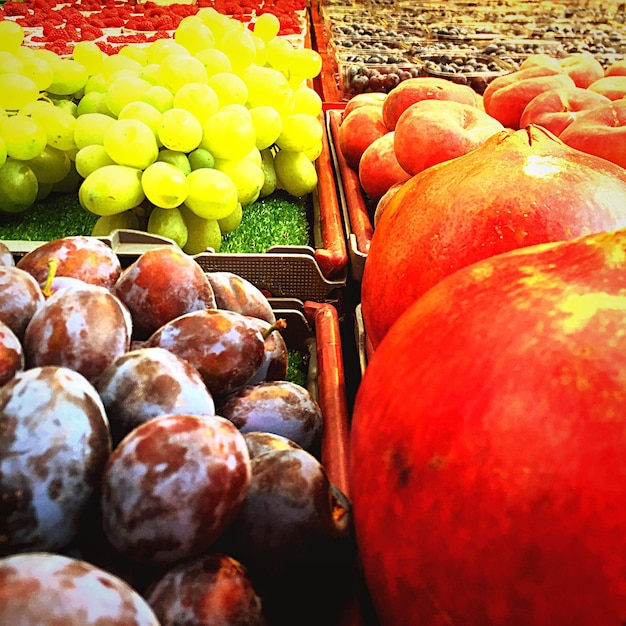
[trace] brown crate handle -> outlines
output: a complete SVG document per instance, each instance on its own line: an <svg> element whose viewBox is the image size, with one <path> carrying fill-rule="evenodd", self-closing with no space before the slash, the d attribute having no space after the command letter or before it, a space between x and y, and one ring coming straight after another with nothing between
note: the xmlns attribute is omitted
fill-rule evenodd
<svg viewBox="0 0 626 626"><path fill-rule="evenodd" d="M347 210L351 228L355 235L358 251L364 254L368 253L373 232L373 228L365 201L357 172L348 165L339 146L339 129L341 125L343 112L339 110L330 110L328 114L330 119L330 125L332 136L336 149L336 157L343 186Z"/></svg>
<svg viewBox="0 0 626 626"><path fill-rule="evenodd" d="M350 494L349 477L349 431L347 401L342 346L337 309L332 304L307 301L304 304L305 315L315 330L318 366L318 399L324 418L324 427L322 439L322 462L332 483L337 487L349 498Z"/></svg>
<svg viewBox="0 0 626 626"><path fill-rule="evenodd" d="M318 190L321 233L324 248L315 249L315 257L324 275L328 277L333 277L345 269L348 263L348 257L346 239L342 223L334 176L329 142L325 124L321 118L323 132L322 137L323 147L320 156L316 159L315 164L318 177Z"/></svg>

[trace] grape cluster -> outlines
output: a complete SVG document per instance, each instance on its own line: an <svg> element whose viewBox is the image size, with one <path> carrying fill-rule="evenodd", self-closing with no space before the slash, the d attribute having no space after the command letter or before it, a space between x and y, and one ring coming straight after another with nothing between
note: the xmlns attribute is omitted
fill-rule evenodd
<svg viewBox="0 0 626 626"><path fill-rule="evenodd" d="M172 37L162 38L143 46L131 44L108 56L92 41L79 41L68 58L47 50L25 47L22 27L11 20L0 23L0 213L19 214L53 191L77 191L82 207L99 217L92 234L105 235L117 228L140 228L171 238L191 255L212 248L219 251L222 235L237 228L246 206L280 188L297 198L311 193L317 186L315 161L322 151L321 99L309 82L321 72L321 56L314 50L296 47L287 39L278 36L280 21L271 12L259 15L251 29L209 7L181 20Z"/></svg>

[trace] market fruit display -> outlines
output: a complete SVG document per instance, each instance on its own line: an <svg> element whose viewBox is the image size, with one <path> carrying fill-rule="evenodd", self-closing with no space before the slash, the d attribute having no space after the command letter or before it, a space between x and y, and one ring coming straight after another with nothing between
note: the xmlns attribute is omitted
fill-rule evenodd
<svg viewBox="0 0 626 626"><path fill-rule="evenodd" d="M377 223L364 268L361 293L364 324L373 346L377 346L397 318L413 301L446 276L463 267L491 255L538 243L570 239L587 233L613 230L626 225L626 170L609 161L571 148L540 126L532 126L516 131L506 129L492 136L480 147L458 158L427 168L402 185L389 202Z"/></svg>
<svg viewBox="0 0 626 626"><path fill-rule="evenodd" d="M1 126L0 213L21 215L57 189L77 193L81 206L98 218L92 232L103 236L117 228L141 229L171 238L189 254L220 248L222 235L236 229L242 208L281 189L295 198L312 194L318 184L315 161L322 151L321 102L309 83L321 70L321 55L310 48L299 48L279 35L279 18L256 19L247 29L240 20L219 14L214 7L202 7L181 19L176 29L155 41L130 44L110 55L91 40L79 41L69 57L28 45L22 26L12 21L16 37L4 52L12 70L0 75L3 119ZM35 76L22 58L38 62Z"/></svg>
<svg viewBox="0 0 626 626"><path fill-rule="evenodd" d="M620 230L510 251L462 268L427 291L400 317L371 356L357 393L351 431L351 484L356 536L367 580L381 624L458 624L609 625L623 622L626 611L624 586L626 510L614 504L625 497L624 342L621 330L625 322L624 276L619 259L624 257L626 233Z"/></svg>
<svg viewBox="0 0 626 626"><path fill-rule="evenodd" d="M37 576L46 575L43 552L77 574L84 571L84 594L102 594L86 580L91 570L117 594L117 585L129 586L141 601L165 611L163 587L195 558L215 566L215 588L204 587L204 599L234 598L233 593L249 598L248 616L257 623L288 624L293 571L270 583L225 549L225 538L243 510L252 485L251 419L246 428L216 411L219 402L247 386L268 384L276 388L274 414L267 403L248 395L245 408L252 415L265 414L259 424L265 447L305 451L297 442L273 431L290 412L279 404L282 389L303 403L302 430L316 449L308 454L326 491L298 490L310 518L328 521L329 509L342 511L337 523L300 525L297 516L270 521L267 532L289 535L302 598L311 600L329 579L311 572L305 559L310 545L332 538L332 549L325 552L320 567L332 570L337 591L350 570L354 553L349 500L330 481L321 462L319 444L322 415L312 391L287 378L294 346L269 339L288 328L259 290L242 278L224 271L214 282L221 303L238 309L219 308L208 274L201 272L196 278L198 292L208 294L197 310L176 315L143 341L132 330L144 312L134 312L114 293L132 264L155 271L141 272L140 289L177 299L171 251L184 256L175 246L164 245L159 257L151 247L126 264L109 288L77 278L86 268L80 260L84 237L41 244L65 270L62 287L51 289L55 263L51 263L43 285L24 269L5 264L1 290L11 294L10 274L19 283L26 273L41 292L24 332L25 360L20 364L21 341L16 341L17 366L0 385L0 483L4 496L0 512L0 555L8 561L25 553L38 553ZM89 623L76 599L56 591L68 623ZM21 600L4 597L0 611L10 622L25 609ZM291 486L301 484L301 463L295 461L286 465L280 479ZM110 324L100 300L123 312L122 319ZM9 564L3 589L10 590L21 566ZM240 609L223 605L204 607L214 618ZM39 316L54 316L55 332L40 330ZM77 264L53 253L77 248ZM51 363L34 364L31 355L41 352ZM123 330L124 350L109 335ZM316 604L315 616L329 611L327 602ZM8 349L0 351L0 366L10 362ZM51 616L57 615L56 604L46 594ZM240 572L240 583L220 577ZM179 276L188 276L179 257ZM173 332L179 323L182 330L177 342ZM285 588L291 590L278 608ZM264 454L257 445L256 457Z"/></svg>

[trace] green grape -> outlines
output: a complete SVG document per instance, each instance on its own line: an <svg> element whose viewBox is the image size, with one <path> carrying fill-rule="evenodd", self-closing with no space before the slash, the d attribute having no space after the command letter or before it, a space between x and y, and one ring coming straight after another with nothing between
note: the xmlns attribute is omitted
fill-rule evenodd
<svg viewBox="0 0 626 626"><path fill-rule="evenodd" d="M6 161L8 156L5 142L4 141L0 134L0 168L4 165Z"/></svg>
<svg viewBox="0 0 626 626"><path fill-rule="evenodd" d="M104 131L103 144L108 154L117 164L142 170L155 162L159 151L159 147L154 133L144 122L134 119L117 119Z"/></svg>
<svg viewBox="0 0 626 626"><path fill-rule="evenodd" d="M254 23L253 29L253 33L262 39L266 44L271 40L278 35L280 28L280 22L277 16L271 13L264 13L258 15Z"/></svg>
<svg viewBox="0 0 626 626"><path fill-rule="evenodd" d="M105 55L95 42L86 40L84 41L80 41L75 44L73 49L72 58L83 66L86 70L89 76L97 74L101 71Z"/></svg>
<svg viewBox="0 0 626 626"><path fill-rule="evenodd" d="M117 117L121 110L129 103L140 100L144 93L151 87L150 83L136 76L121 76L112 82L109 86L106 95L106 104L110 111Z"/></svg>
<svg viewBox="0 0 626 626"><path fill-rule="evenodd" d="M206 48L206 49L196 52L194 56L204 65L207 73L207 77L220 73L228 72L232 72L232 65L227 55L217 48Z"/></svg>
<svg viewBox="0 0 626 626"><path fill-rule="evenodd" d="M265 197L274 193L277 183L276 173L274 163L274 153L269 148L261 151L262 159L262 167L264 175L264 182L260 192L260 197Z"/></svg>
<svg viewBox="0 0 626 626"><path fill-rule="evenodd" d="M186 109L178 108L172 108L162 114L157 129L159 139L165 147L174 150L185 152L190 152L198 147L203 137L203 126L193 114Z"/></svg>
<svg viewBox="0 0 626 626"><path fill-rule="evenodd" d="M190 166L192 171L201 168L213 168L215 164L215 158L210 151L203 148L197 148L189 153L188 158Z"/></svg>
<svg viewBox="0 0 626 626"><path fill-rule="evenodd" d="M0 212L11 214L15 214L22 213L31 207L36 200L39 186L36 176L25 162L17 160L8 159L0 169Z"/></svg>
<svg viewBox="0 0 626 626"><path fill-rule="evenodd" d="M44 48L35 48L33 51L37 57L47 61L51 65L53 65L62 58L59 55L52 51Z"/></svg>
<svg viewBox="0 0 626 626"><path fill-rule="evenodd" d="M241 223L243 216L243 208L241 204L242 203L238 203L236 209L230 214L224 218L217 220L220 230L222 234L227 234L233 232Z"/></svg>
<svg viewBox="0 0 626 626"><path fill-rule="evenodd" d="M143 66L141 70L137 75L140 78L148 82L152 85L158 85L158 80L159 64L153 63L148 63Z"/></svg>
<svg viewBox="0 0 626 626"><path fill-rule="evenodd" d="M86 95L92 92L96 92L105 93L107 89L107 82L103 74L99 73L93 75L89 77L84 87L84 94Z"/></svg>
<svg viewBox="0 0 626 626"><path fill-rule="evenodd" d="M260 167L262 166L262 156L261 152L258 148L254 147L244 158L249 159Z"/></svg>
<svg viewBox="0 0 626 626"><path fill-rule="evenodd" d="M135 119L143 122L149 127L156 136L158 131L158 126L162 115L160 111L153 106L143 101L133 101L125 105L119 113L118 119Z"/></svg>
<svg viewBox="0 0 626 626"><path fill-rule="evenodd" d="M78 173L75 166L75 162L69 159L70 167L64 178L52 184L52 191L56 193L76 193L83 179Z"/></svg>
<svg viewBox="0 0 626 626"><path fill-rule="evenodd" d="M307 148L303 152L307 157L310 161L314 162L322 153L323 149L323 142L321 138L320 141L316 144Z"/></svg>
<svg viewBox="0 0 626 626"><path fill-rule="evenodd" d="M113 54L111 55L105 55L100 72L106 80L114 73L120 70L128 70L136 75L140 73L143 67L140 62L126 55Z"/></svg>
<svg viewBox="0 0 626 626"><path fill-rule="evenodd" d="M187 176L189 187L188 195L184 203L190 210L201 218L217 220L227 216L234 210L238 201L238 194L236 184L225 174L215 169L202 168L193 171Z"/></svg>
<svg viewBox="0 0 626 626"><path fill-rule="evenodd" d="M201 121L215 113L219 107L218 97L214 90L206 83L191 82L184 85L178 90L174 96L173 103L174 108L184 109L192 113L197 120Z"/></svg>
<svg viewBox="0 0 626 626"><path fill-rule="evenodd" d="M63 151L46 144L42 151L35 157L27 161L29 166L35 175L39 183L52 184L60 182L67 176L71 169L71 162L67 154Z"/></svg>
<svg viewBox="0 0 626 626"><path fill-rule="evenodd" d="M244 27L244 25L238 22L240 26L232 29L225 33L219 42L219 49L226 54L230 61L234 72L238 72L255 61L257 50L256 46L249 30Z"/></svg>
<svg viewBox="0 0 626 626"><path fill-rule="evenodd" d="M253 33L252 32L251 36L255 46L256 50L255 57L253 63L260 66L265 66L267 62L267 58L266 45L264 41Z"/></svg>
<svg viewBox="0 0 626 626"><path fill-rule="evenodd" d="M36 201L40 201L43 200L51 194L54 186L52 183L38 183L38 188L37 192Z"/></svg>
<svg viewBox="0 0 626 626"><path fill-rule="evenodd" d="M69 151L76 147L74 136L77 118L63 108L55 105L48 101L41 100L25 105L20 111L21 114L30 116L45 131L48 144L63 151Z"/></svg>
<svg viewBox="0 0 626 626"><path fill-rule="evenodd" d="M90 234L95 237L103 237L111 235L115 230L122 229L130 229L135 230L139 229L139 220L137 216L131 209L117 214L100 216L95 223Z"/></svg>
<svg viewBox="0 0 626 626"><path fill-rule="evenodd" d="M174 165L176 167L186 176L191 172L191 164L188 155L184 152L172 150L163 147L159 152L156 162L161 161Z"/></svg>
<svg viewBox="0 0 626 626"><path fill-rule="evenodd" d="M278 184L286 191L293 196L298 197L304 196L312 192L316 189L318 180L315 166L307 157L303 152L296 152L284 150L279 150L274 157L274 165Z"/></svg>
<svg viewBox="0 0 626 626"><path fill-rule="evenodd" d="M167 209L156 206L151 211L149 216L146 230L150 233L168 238L172 240L182 249L187 242L189 233L180 208L171 208Z"/></svg>
<svg viewBox="0 0 626 626"><path fill-rule="evenodd" d="M21 46L24 39L24 31L21 25L12 20L2 20L0 23L0 51L5 51L12 52Z"/></svg>
<svg viewBox="0 0 626 626"><path fill-rule="evenodd" d="M210 28L198 16L191 16L181 20L174 34L174 40L186 48L192 54L207 48L213 48L215 45L215 38Z"/></svg>
<svg viewBox="0 0 626 626"><path fill-rule="evenodd" d="M294 48L289 57L290 64L288 66L290 74L297 75L304 79L312 79L318 76L322 69L322 58L318 51L309 48L304 47L300 48Z"/></svg>
<svg viewBox="0 0 626 626"><path fill-rule="evenodd" d="M58 95L71 95L83 88L85 85L89 76L85 67L73 59L68 58L64 58L52 65L53 73L53 80L46 90L51 94Z"/></svg>
<svg viewBox="0 0 626 626"><path fill-rule="evenodd" d="M0 50L0 73L13 73L22 74L23 62L15 56L15 54L11 52Z"/></svg>
<svg viewBox="0 0 626 626"><path fill-rule="evenodd" d="M217 43L221 40L225 33L234 28L238 27L237 21L219 12L214 7L203 7L197 11L197 15L210 29L214 36Z"/></svg>
<svg viewBox="0 0 626 626"><path fill-rule="evenodd" d="M230 160L216 159L215 165L215 169L224 173L234 182L237 189L237 198L240 204L245 207L258 199L264 180L263 167L250 159L245 157L237 160Z"/></svg>
<svg viewBox="0 0 626 626"><path fill-rule="evenodd" d="M47 138L45 129L35 120L28 116L18 114L3 119L0 129L0 135L3 139L5 144L8 156L20 160L28 160L33 158L42 152L47 143Z"/></svg>
<svg viewBox="0 0 626 626"><path fill-rule="evenodd" d="M170 209L179 206L185 199L189 191L189 187L187 176L177 167L169 163L162 161L156 161L147 167L144 171L142 177L142 184L144 192L149 201L156 206L166 209Z"/></svg>
<svg viewBox="0 0 626 626"><path fill-rule="evenodd" d="M248 90L246 85L242 78L230 72L220 72L208 77L207 84L214 90L218 97L219 107L229 104L240 104L245 105L248 100Z"/></svg>
<svg viewBox="0 0 626 626"><path fill-rule="evenodd" d="M252 65L242 71L241 76L246 85L248 94L247 105L251 108L259 106L270 106L277 110L281 115L286 115L291 110L293 97L292 90L286 77L279 71L272 68Z"/></svg>
<svg viewBox="0 0 626 626"><path fill-rule="evenodd" d="M15 73L2 73L0 76L0 106L8 111L16 111L29 102L37 100L39 96L39 90L36 84L31 78Z"/></svg>
<svg viewBox="0 0 626 626"><path fill-rule="evenodd" d="M210 249L216 252L220 250L222 236L218 220L204 218L196 214L183 204L180 208L181 213L187 227L188 235L187 243L183 247L183 251L190 255L194 255L202 253Z"/></svg>
<svg viewBox="0 0 626 626"><path fill-rule="evenodd" d="M135 208L145 200L145 196L141 183L142 170L135 168L116 164L102 167L94 171L84 180L79 189L79 201L82 207L91 212L100 216L117 214Z"/></svg>
<svg viewBox="0 0 626 626"><path fill-rule="evenodd" d="M237 111L220 111L205 120L202 125L203 135L199 146L210 151L215 158L226 159L235 159L242 158L254 148L256 143L256 135L253 123L249 116L244 115Z"/></svg>
<svg viewBox="0 0 626 626"><path fill-rule="evenodd" d="M99 144L90 144L80 149L77 153L75 159L75 166L77 171L83 178L87 178L92 172L102 167L115 164L106 151L103 145Z"/></svg>
<svg viewBox="0 0 626 626"><path fill-rule="evenodd" d="M275 38L266 43L266 52L268 65L275 69L280 71L287 75L292 64L291 57L295 49L291 42L281 37L275 37Z"/></svg>
<svg viewBox="0 0 626 626"><path fill-rule="evenodd" d="M191 82L207 83L207 73L205 68L201 61L194 57L189 55L171 54L161 61L157 75L158 83L166 87L174 94L184 85Z"/></svg>
<svg viewBox="0 0 626 626"><path fill-rule="evenodd" d="M75 101L71 98L63 98L53 101L55 107L56 107L72 116L75 119L78 115L78 107Z"/></svg>
<svg viewBox="0 0 626 626"><path fill-rule="evenodd" d="M280 135L282 128L282 118L276 109L268 105L260 105L249 109L255 131L256 139L256 147L260 150L267 148L274 144Z"/></svg>
<svg viewBox="0 0 626 626"><path fill-rule="evenodd" d="M137 61L143 66L148 65L148 57L147 52L144 47L136 44L128 44L123 46L118 50L118 54L129 57Z"/></svg>
<svg viewBox="0 0 626 626"><path fill-rule="evenodd" d="M79 150L87 145L96 144L104 145L104 135L107 130L116 120L112 116L101 113L85 113L78 116L74 129L74 142Z"/></svg>
<svg viewBox="0 0 626 626"><path fill-rule="evenodd" d="M77 108L77 113L79 117L88 113L98 113L106 115L110 117L114 117L113 114L108 107L106 103L106 93L97 91L92 91L87 93L79 100Z"/></svg>
<svg viewBox="0 0 626 626"><path fill-rule="evenodd" d="M162 113L172 108L174 96L170 90L161 85L154 85L147 90L143 95L141 99L155 108Z"/></svg>
<svg viewBox="0 0 626 626"><path fill-rule="evenodd" d="M319 118L304 114L293 114L283 119L281 133L275 143L283 150L287 150L295 152L305 151L316 147L322 139L323 135L322 121Z"/></svg>
<svg viewBox="0 0 626 626"><path fill-rule="evenodd" d="M318 117L321 115L323 108L323 104L322 99L316 90L305 85L304 85L293 91L294 98L293 103L293 113L298 113Z"/></svg>
<svg viewBox="0 0 626 626"><path fill-rule="evenodd" d="M108 91L110 85L118 79L124 77L129 77L134 78L139 76L139 73L131 69L126 68L122 68L115 71L105 77L105 91Z"/></svg>
<svg viewBox="0 0 626 626"><path fill-rule="evenodd" d="M189 55L189 51L185 47L171 39L163 39L163 44L158 47L153 48L150 46L147 51L149 64L160 64L166 57L173 55L181 55L185 56Z"/></svg>

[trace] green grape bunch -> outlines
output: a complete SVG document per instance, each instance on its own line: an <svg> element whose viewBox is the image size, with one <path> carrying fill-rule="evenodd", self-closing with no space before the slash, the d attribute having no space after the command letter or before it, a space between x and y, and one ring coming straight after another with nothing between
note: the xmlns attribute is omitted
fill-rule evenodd
<svg viewBox="0 0 626 626"><path fill-rule="evenodd" d="M93 233L103 235L116 228L141 228L173 239L183 250L194 253L209 248L219 251L222 236L236 229L247 206L279 189L299 198L315 191L318 182L315 162L323 150L322 100L310 84L322 69L321 55L312 49L298 48L278 34L279 20L269 12L258 16L251 28L206 6L181 21L173 36L146 44L128 44L108 56L93 41L76 42L71 57L62 57L43 49L30 49L24 44L22 28L15 22L0 21L0 87L0 213L22 213L56 187L75 190L83 208L98 217Z"/></svg>

